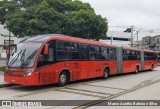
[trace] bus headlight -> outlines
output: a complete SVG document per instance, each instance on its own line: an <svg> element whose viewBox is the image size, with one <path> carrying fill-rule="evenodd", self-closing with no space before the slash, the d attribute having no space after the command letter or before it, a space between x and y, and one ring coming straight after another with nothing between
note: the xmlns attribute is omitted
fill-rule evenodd
<svg viewBox="0 0 160 109"><path fill-rule="evenodd" d="M28 69L30 70L26 70L24 76L31 76L31 75L34 70L35 69Z"/></svg>

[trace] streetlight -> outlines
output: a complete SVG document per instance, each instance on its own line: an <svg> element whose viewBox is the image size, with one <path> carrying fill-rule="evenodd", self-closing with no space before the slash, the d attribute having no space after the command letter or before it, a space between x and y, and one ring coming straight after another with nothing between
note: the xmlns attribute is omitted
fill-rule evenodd
<svg viewBox="0 0 160 109"><path fill-rule="evenodd" d="M8 53L9 51L8 56L8 60L7 61L9 61L10 57L10 45L11 37L11 33L8 29L9 33L9 48ZM9 62L7 62L7 63L8 63Z"/></svg>

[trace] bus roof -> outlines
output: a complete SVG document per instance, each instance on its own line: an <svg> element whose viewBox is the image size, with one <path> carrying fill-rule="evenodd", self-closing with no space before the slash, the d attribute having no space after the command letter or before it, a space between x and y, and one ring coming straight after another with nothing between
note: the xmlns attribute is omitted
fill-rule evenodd
<svg viewBox="0 0 160 109"><path fill-rule="evenodd" d="M36 42L43 42L41 43L51 40L57 40L68 41L77 43L88 44L100 46L117 47L115 46L104 43L96 41L85 39L75 37L59 34L46 34L42 35L37 35L33 37L29 38L28 38L22 42L33 42L31 41Z"/></svg>
<svg viewBox="0 0 160 109"><path fill-rule="evenodd" d="M140 49L135 48L126 46L122 46L123 49L132 50L140 51Z"/></svg>
<svg viewBox="0 0 160 109"><path fill-rule="evenodd" d="M94 45L99 46L105 46L113 48L117 47L116 46L105 43L92 40L85 39L79 38L68 36L67 37L69 41L74 42L81 43Z"/></svg>
<svg viewBox="0 0 160 109"><path fill-rule="evenodd" d="M157 51L150 50L146 49L142 50L145 52L148 52L157 53Z"/></svg>
<svg viewBox="0 0 160 109"><path fill-rule="evenodd" d="M60 37L64 36L63 37L66 35L56 34L43 34L41 35L36 35L25 39L23 42L28 42L33 41L40 42L44 42L50 38L54 37L55 36L62 36Z"/></svg>
<svg viewBox="0 0 160 109"><path fill-rule="evenodd" d="M105 43L92 40L84 39L70 36L59 34L44 34L40 35L36 35L32 37L28 38L27 38L21 42L42 42L42 43L46 42L50 40L57 40L68 41L78 43L85 44L89 44L99 46L105 46L114 48L117 46L113 45L112 45ZM140 51L140 49L135 48L126 46L122 46L123 49L132 50ZM151 52L156 53L156 51L154 51L145 49L142 51L147 52Z"/></svg>

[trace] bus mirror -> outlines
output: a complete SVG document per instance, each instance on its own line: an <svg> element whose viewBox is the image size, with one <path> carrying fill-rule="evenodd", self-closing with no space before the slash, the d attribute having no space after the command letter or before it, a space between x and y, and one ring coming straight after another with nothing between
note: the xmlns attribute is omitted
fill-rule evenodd
<svg viewBox="0 0 160 109"><path fill-rule="evenodd" d="M45 45L43 55L48 55L49 50L47 45Z"/></svg>

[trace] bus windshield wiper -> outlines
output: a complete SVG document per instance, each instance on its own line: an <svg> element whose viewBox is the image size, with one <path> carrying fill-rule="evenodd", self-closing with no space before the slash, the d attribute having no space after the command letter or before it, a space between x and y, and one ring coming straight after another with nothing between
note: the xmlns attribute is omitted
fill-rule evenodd
<svg viewBox="0 0 160 109"><path fill-rule="evenodd" d="M13 64L18 58L23 50L23 48L12 60L9 64L8 66L12 66Z"/></svg>
<svg viewBox="0 0 160 109"><path fill-rule="evenodd" d="M21 67L22 69L25 59L25 55L26 49L24 49L23 53L22 51L22 56L20 60L21 62Z"/></svg>

